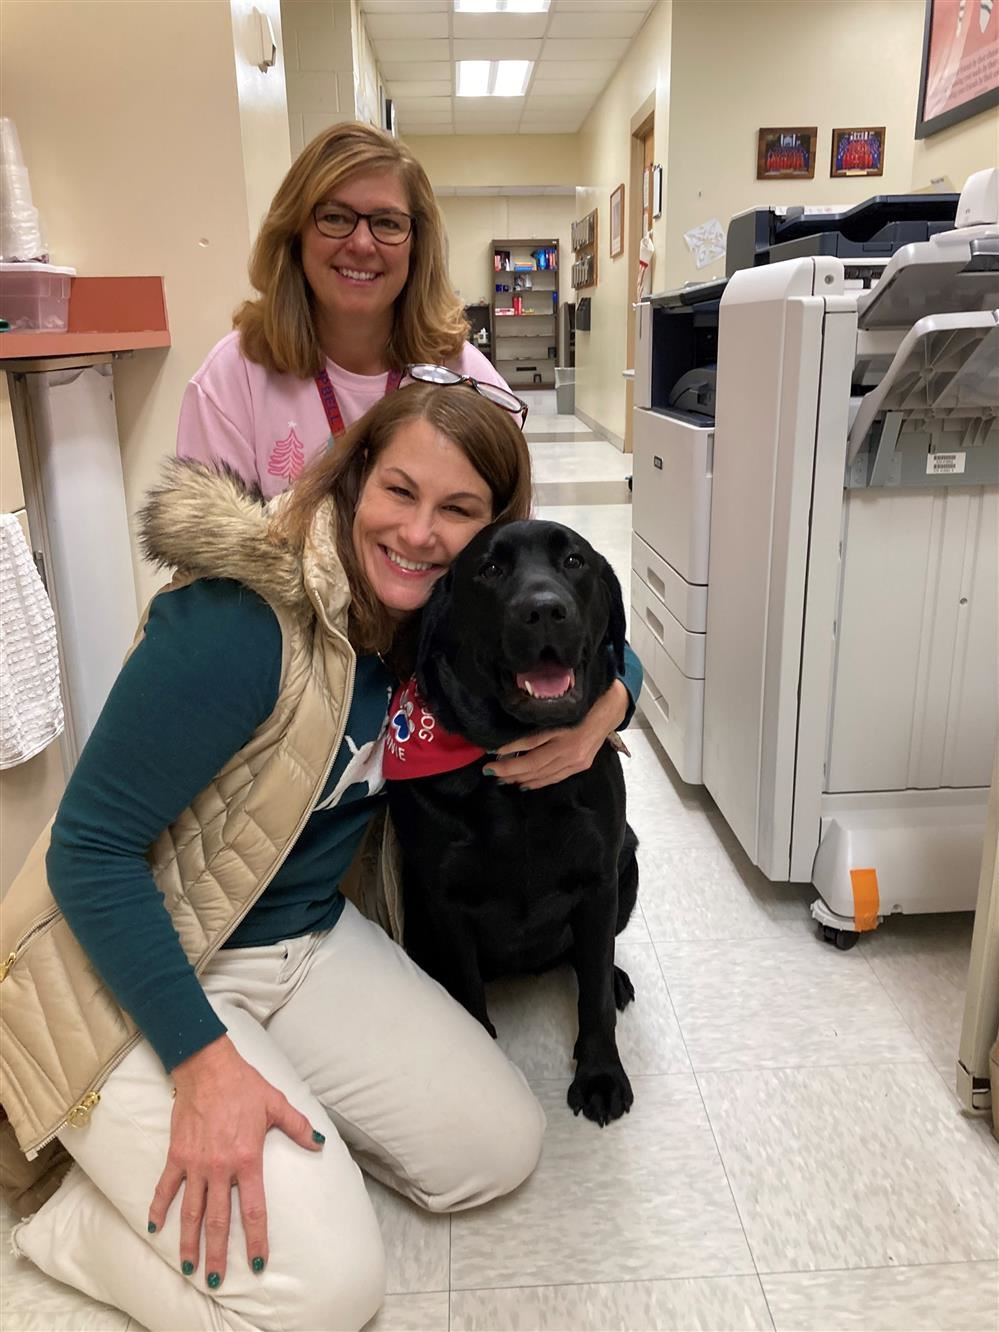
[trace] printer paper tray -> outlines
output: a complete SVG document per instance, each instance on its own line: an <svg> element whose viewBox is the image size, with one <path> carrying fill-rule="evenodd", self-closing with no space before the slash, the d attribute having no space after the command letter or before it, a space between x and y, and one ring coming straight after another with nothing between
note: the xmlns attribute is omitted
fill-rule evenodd
<svg viewBox="0 0 999 1332"><path fill-rule="evenodd" d="M976 242L938 237L931 241L914 243L900 249L891 259L877 285L858 299L858 325L860 329L908 328L926 315L984 311L999 306L999 270L987 263L987 256L978 254L979 249L996 244L992 236Z"/></svg>
<svg viewBox="0 0 999 1332"><path fill-rule="evenodd" d="M866 441L876 418L883 413L897 413L904 421L932 437L943 424L966 419L974 444L999 443L999 423L994 412L999 401L999 310L985 312L930 315L919 320L906 335L881 382L863 398L850 431L847 464L852 463ZM956 439L953 426L947 431L948 439Z"/></svg>

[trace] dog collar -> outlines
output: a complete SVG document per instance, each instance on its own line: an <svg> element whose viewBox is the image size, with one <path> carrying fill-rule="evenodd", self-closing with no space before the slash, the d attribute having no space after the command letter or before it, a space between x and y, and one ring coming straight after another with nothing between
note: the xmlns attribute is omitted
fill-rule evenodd
<svg viewBox="0 0 999 1332"><path fill-rule="evenodd" d="M464 767L486 755L486 750L445 729L420 697L414 677L396 691L391 701L383 762L383 774L386 780L406 780L445 773Z"/></svg>

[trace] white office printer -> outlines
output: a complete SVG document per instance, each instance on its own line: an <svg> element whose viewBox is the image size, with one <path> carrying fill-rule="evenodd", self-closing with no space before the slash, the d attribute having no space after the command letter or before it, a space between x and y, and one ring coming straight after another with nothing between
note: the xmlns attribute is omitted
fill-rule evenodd
<svg viewBox="0 0 999 1332"><path fill-rule="evenodd" d="M968 909L974 905L999 702L999 170L971 177L948 230L935 219L923 239L891 246L890 256L830 252L828 229L812 254L742 269L714 287L689 289L639 311L634 485L633 640L647 672L642 707L684 779L703 780L750 857L772 880L811 880L821 893L812 910L829 940L846 948L889 913ZM665 326L678 310L687 315L681 360ZM664 409L658 376L666 365L672 400Z"/></svg>

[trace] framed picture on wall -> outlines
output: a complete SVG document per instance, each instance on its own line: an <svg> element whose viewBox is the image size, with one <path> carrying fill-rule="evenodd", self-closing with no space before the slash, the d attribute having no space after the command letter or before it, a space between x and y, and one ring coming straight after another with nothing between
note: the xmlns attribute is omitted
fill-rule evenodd
<svg viewBox="0 0 999 1332"><path fill-rule="evenodd" d="M610 257L614 258L623 253L624 245L624 184L622 183L612 193L610 199Z"/></svg>
<svg viewBox="0 0 999 1332"><path fill-rule="evenodd" d="M757 165L757 179L809 179L814 178L817 126L807 127L775 128L761 128L758 132Z"/></svg>
<svg viewBox="0 0 999 1332"><path fill-rule="evenodd" d="M879 176L883 174L886 127L872 128L856 128L834 129L832 133L831 160L830 173L832 177Z"/></svg>
<svg viewBox="0 0 999 1332"><path fill-rule="evenodd" d="M999 104L999 8L989 0L926 0L922 57L915 137L922 139Z"/></svg>

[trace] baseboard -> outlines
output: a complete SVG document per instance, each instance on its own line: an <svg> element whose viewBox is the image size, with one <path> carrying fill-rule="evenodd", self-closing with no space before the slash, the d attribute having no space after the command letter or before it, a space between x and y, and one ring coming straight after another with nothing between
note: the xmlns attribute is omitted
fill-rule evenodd
<svg viewBox="0 0 999 1332"><path fill-rule="evenodd" d="M625 451L623 438L610 431L599 422L585 413L577 405L574 415L581 420L594 432L613 445L621 452Z"/></svg>

